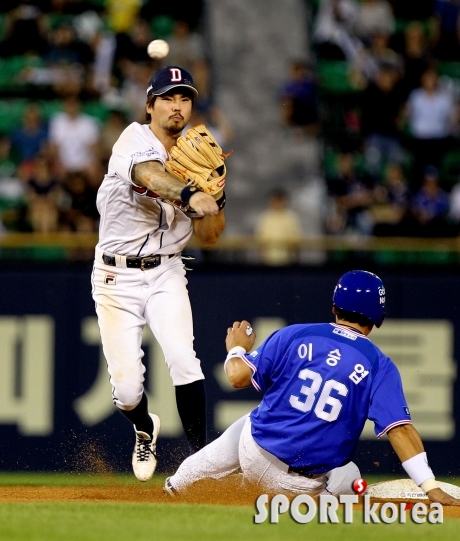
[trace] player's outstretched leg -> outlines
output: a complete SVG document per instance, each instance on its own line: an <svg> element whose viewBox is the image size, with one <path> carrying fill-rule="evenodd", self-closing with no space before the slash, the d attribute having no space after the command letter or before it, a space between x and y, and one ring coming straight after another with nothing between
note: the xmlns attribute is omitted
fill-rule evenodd
<svg viewBox="0 0 460 541"><path fill-rule="evenodd" d="M167 478L165 482L164 490L168 495L172 496L186 489L194 483L206 478L219 479L228 475L234 472L240 467L238 449L241 432L249 413L233 423L221 436L196 453L188 457L179 467L175 474Z"/></svg>

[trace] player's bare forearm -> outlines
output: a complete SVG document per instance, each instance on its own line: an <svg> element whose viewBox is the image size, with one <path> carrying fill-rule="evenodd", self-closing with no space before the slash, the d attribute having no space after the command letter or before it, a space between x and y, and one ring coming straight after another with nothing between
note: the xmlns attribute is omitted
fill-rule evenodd
<svg viewBox="0 0 460 541"><path fill-rule="evenodd" d="M227 361L225 368L226 374L229 381L233 388L246 388L251 386L251 382L252 372L248 365L240 358L232 358Z"/></svg>
<svg viewBox="0 0 460 541"><path fill-rule="evenodd" d="M419 434L413 425L409 424L405 424L394 428L389 431L387 435L393 448L401 461L404 462L424 452L423 443ZM427 495L431 501L440 503L443 505L460 505L460 500L451 496L439 488L427 489Z"/></svg>
<svg viewBox="0 0 460 541"><path fill-rule="evenodd" d="M205 247L213 246L218 240L225 226L225 214L223 209L215 215L206 215L201 218L194 218L193 223L194 231L200 243Z"/></svg>
<svg viewBox="0 0 460 541"><path fill-rule="evenodd" d="M181 193L184 188L184 184L165 171L162 164L157 161L148 161L134 165L132 172L132 178L133 182L141 186L144 186L156 193L162 198L172 200L181 200Z"/></svg>
<svg viewBox="0 0 460 541"><path fill-rule="evenodd" d="M391 429L387 434L389 441L402 463L417 455L424 452L424 449L422 441L418 432L412 424L404 424Z"/></svg>

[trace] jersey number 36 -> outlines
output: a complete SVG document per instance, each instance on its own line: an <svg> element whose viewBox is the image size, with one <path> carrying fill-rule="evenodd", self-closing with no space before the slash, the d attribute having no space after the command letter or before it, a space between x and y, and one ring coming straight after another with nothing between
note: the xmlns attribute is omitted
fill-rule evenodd
<svg viewBox="0 0 460 541"><path fill-rule="evenodd" d="M348 393L348 389L344 384L332 379L326 381L320 394L316 401L316 395L321 386L323 380L320 374L308 369L304 369L299 372L299 378L303 380L311 380L311 386L302 385L300 392L307 397L304 401L300 400L297 396L291 395L289 401L292 407L304 413L309 412L313 407L315 403L314 412L318 418L330 422L335 421L338 417L342 407L340 400L330 395L334 389L338 395L345 397Z"/></svg>

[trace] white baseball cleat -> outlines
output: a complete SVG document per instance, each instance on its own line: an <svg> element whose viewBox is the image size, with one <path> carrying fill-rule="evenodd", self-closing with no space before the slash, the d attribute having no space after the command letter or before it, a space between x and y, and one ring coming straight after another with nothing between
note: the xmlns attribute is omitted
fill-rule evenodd
<svg viewBox="0 0 460 541"><path fill-rule="evenodd" d="M177 490L175 489L170 481L170 477L167 477L165 481L165 486L164 484L163 490L165 493L171 497L175 497L177 493Z"/></svg>
<svg viewBox="0 0 460 541"><path fill-rule="evenodd" d="M135 426L136 441L132 457L132 464L134 473L137 479L141 481L148 481L153 475L157 464L156 447L156 443L160 428L160 420L157 415L149 413L154 425L153 435L152 439L146 432L141 431L137 431Z"/></svg>

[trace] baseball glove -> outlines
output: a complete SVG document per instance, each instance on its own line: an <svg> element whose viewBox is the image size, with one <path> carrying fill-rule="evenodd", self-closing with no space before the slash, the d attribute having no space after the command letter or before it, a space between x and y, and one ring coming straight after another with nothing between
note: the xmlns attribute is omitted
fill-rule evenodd
<svg viewBox="0 0 460 541"><path fill-rule="evenodd" d="M188 130L185 137L179 137L176 145L171 148L171 158L166 161L165 168L170 174L187 185L192 185L198 187L205 193L215 195L224 188L226 177L226 167L224 161L232 152L224 154L221 148L204 124L200 124Z"/></svg>

